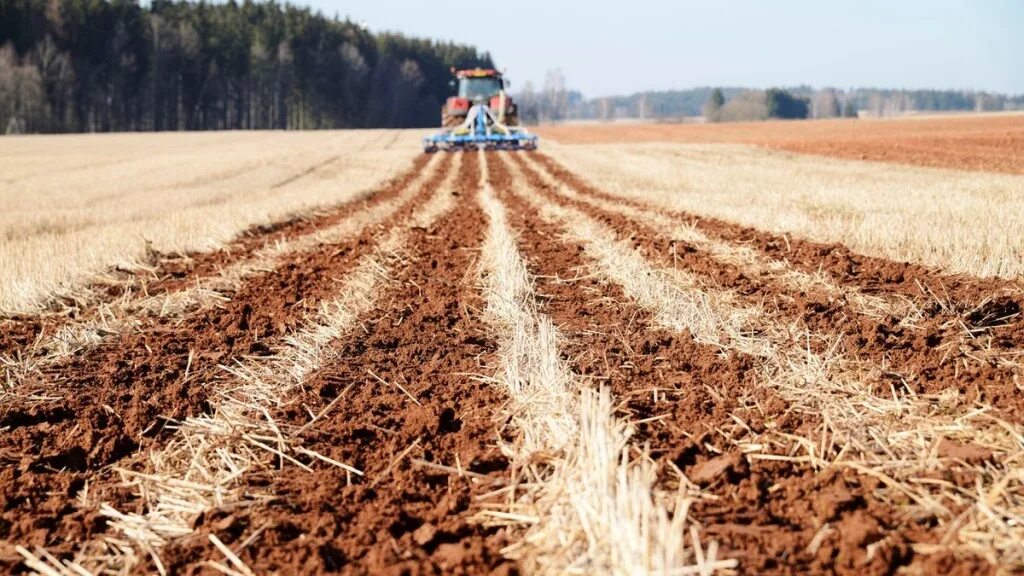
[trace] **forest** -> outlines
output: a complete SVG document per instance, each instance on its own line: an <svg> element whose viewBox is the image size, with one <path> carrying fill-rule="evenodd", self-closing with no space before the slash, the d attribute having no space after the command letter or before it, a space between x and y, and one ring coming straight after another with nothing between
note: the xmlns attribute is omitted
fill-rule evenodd
<svg viewBox="0 0 1024 576"><path fill-rule="evenodd" d="M493 66L491 55L474 47L389 33L373 33L356 23L287 4L251 1L218 3L156 0L144 5L134 0L0 0L0 133L22 133L252 129L296 129L436 126L442 102L449 92L450 67Z"/></svg>

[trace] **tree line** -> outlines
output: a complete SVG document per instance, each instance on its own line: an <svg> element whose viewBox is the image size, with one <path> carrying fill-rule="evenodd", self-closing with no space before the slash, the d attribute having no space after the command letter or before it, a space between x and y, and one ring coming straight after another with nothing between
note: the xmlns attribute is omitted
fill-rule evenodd
<svg viewBox="0 0 1024 576"><path fill-rule="evenodd" d="M674 119L702 116L712 121L738 121L774 118L815 118L871 116L894 116L919 111L991 111L1024 109L1024 97L984 92L945 90L898 90L867 88L847 89L826 88L818 89L806 86L759 90L736 87L702 87L684 90L642 92L626 96L587 99L575 92L564 114L564 118L608 120L619 118Z"/></svg>
<svg viewBox="0 0 1024 576"><path fill-rule="evenodd" d="M288 129L438 126L440 105L449 93L450 67L493 67L492 56L473 47L389 33L374 34L356 23L272 0L217 3L155 0L144 6L136 0L0 0L0 132L87 132L234 129Z"/></svg>

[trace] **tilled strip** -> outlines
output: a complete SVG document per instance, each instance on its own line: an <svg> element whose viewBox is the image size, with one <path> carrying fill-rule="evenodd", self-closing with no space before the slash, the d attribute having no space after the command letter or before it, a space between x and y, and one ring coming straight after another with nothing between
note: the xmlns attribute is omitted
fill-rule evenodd
<svg viewBox="0 0 1024 576"><path fill-rule="evenodd" d="M364 476L350 478L344 470L329 467L314 474L266 474L262 481L277 498L266 505L238 512L229 509L211 510L203 517L198 534L172 544L166 551L172 571L186 571L222 555L207 542L213 533L257 573L479 573L499 569L515 571L499 552L506 540L501 532L469 521L474 491L487 489L507 465L493 441L493 411L505 401L501 392L480 382L481 362L495 350L479 319L480 299L474 288L472 274L484 230L481 214L473 199L479 172L476 156L465 155L454 189L439 191L456 205L436 223L425 217L410 230L407 253L373 312L360 318L360 328L334 346L335 358L307 380L301 400L287 406L275 421L294 427L310 420L304 405L321 416L305 436L304 445L329 457L358 467ZM242 544L258 533L249 546Z"/></svg>
<svg viewBox="0 0 1024 576"><path fill-rule="evenodd" d="M107 517L113 534L86 542L68 567L90 570L134 570L148 557L152 568L162 573L167 571L162 551L168 540L192 533L195 520L210 507L236 509L249 507L274 497L254 487L249 476L291 465L313 472L312 465L326 463L343 470L349 480L363 471L308 447L301 437L315 422L292 425L274 420L270 412L289 404L298 388L336 354L333 344L379 304L394 270L401 264L409 237L409 228L426 226L452 206L444 184L430 187L431 199L393 228L379 234L372 252L361 257L353 270L337 281L340 285L321 299L319 310L282 342L273 345L271 356L242 360L228 370L230 378L212 385L217 394L208 413L172 424L175 432L167 443L148 452L142 464L117 469L128 486L137 489L142 506L140 513L106 501L99 506L102 514ZM40 553L19 549L31 566L43 565L47 558Z"/></svg>
<svg viewBox="0 0 1024 576"><path fill-rule="evenodd" d="M755 229L712 218L686 213L672 214L690 221L693 226L709 236L732 244L752 246L770 258L785 261L793 267L809 274L826 273L840 286L855 286L867 294L902 295L915 301L925 311L943 309L963 316L967 328L989 328L1006 325L1018 337L1024 334L1024 318L1020 313L1024 305L1024 285L1020 281L976 278L964 275L946 275L927 267L857 254L839 244L824 244ZM556 160L544 154L534 154L534 158L558 180L582 193L610 201L625 203L638 208L652 208L603 191L563 166Z"/></svg>
<svg viewBox="0 0 1024 576"><path fill-rule="evenodd" d="M0 453L10 465L3 468L3 540L51 546L65 538L80 540L103 526L92 507L77 507L74 497L100 474L101 468L161 439L164 426L161 418L181 419L210 410L211 389L229 376L217 366L245 356L267 356L271 351L268 344L294 330L318 303L336 292L336 278L352 269L369 249L379 227L416 211L445 175L439 171L419 188L419 198L395 215L376 224L369 222L345 241L286 257L273 274L257 275L243 283L231 300L187 316L178 323L166 318L148 318L140 329L123 334L110 343L58 364L48 375L47 390L64 398L62 402L8 408L0 424L9 428L0 438ZM89 394L67 394L65 390L88 390ZM13 561L12 552L6 552L3 559Z"/></svg>
<svg viewBox="0 0 1024 576"><path fill-rule="evenodd" d="M209 300L215 298L217 291L231 288L241 272L265 269L273 266L270 257L283 255L289 244L309 243L307 239L342 222L356 210L391 201L402 191L416 186L415 180L422 179L430 159L419 155L408 170L380 187L358 195L349 202L270 225L255 227L240 234L234 242L218 250L182 255L149 254L149 264L140 264L132 270L113 270L95 283L54 299L43 313L36 315L19 315L0 319L0 358L8 368L5 372L9 379L14 379L15 368L31 367L67 354L126 328L136 315L179 313L190 306L194 307L201 293ZM292 251L303 249L293 245Z"/></svg>
<svg viewBox="0 0 1024 576"><path fill-rule="evenodd" d="M965 402L982 401L999 408L1002 418L1020 423L1024 404L1018 388L1024 381L1024 352L1010 334L984 334L966 330L958 315L938 310L908 310L909 301L893 302L862 294L858 290L846 291L828 281L787 281L774 275L755 254L736 263L732 257L718 257L730 249L713 240L696 240L696 249L690 248L691 239L678 246L674 230L681 230L685 237L692 229L660 214L618 203L582 195L546 178L518 156L517 168L523 171L528 182L550 202L569 205L615 229L620 237L631 237L644 256L661 268L687 269L711 280L710 289L726 288L744 305L768 308L777 322L798 325L814 333L827 334L839 340L842 350L887 368L889 379L899 388L909 387L918 394L937 393L952 389L962 394ZM888 385L879 390L886 396L891 394Z"/></svg>
<svg viewBox="0 0 1024 576"><path fill-rule="evenodd" d="M497 502L480 516L494 524L524 527L519 540L504 550L531 572L550 573L570 572L631 574L654 573L707 573L735 566L735 560L718 560L715 543L705 551L688 521L690 499L679 493L674 497L655 490L656 473L646 453L630 441L634 429L614 415L612 396L606 388L594 389L585 385L560 357L561 336L536 302L531 280L508 225L505 207L496 199L487 172L479 196L490 224L484 245L481 274L487 299L486 320L498 337L498 364L495 381L509 393L509 433L516 439L505 448L517 470L512 485L491 495ZM500 186L505 175L498 169L492 179ZM488 160L488 166L498 166L500 161Z"/></svg>
<svg viewBox="0 0 1024 576"><path fill-rule="evenodd" d="M830 300L841 300L841 304L858 314L870 317L894 316L904 322L912 322L919 313L908 299L902 297L867 294L855 287L836 284L829 276L821 272L812 274L793 268L787 261L772 259L746 245L735 244L712 237L700 230L688 219L641 207L628 201L613 201L604 197L581 193L553 176L530 155L515 155L515 159L536 186L555 193L578 208L593 215L597 213L622 216L636 223L645 230L645 235L667 240L674 257L682 259L698 254L711 260L712 267L729 272L724 280L743 281L751 285L742 292L749 294L772 288L795 293L820 292Z"/></svg>
<svg viewBox="0 0 1024 576"><path fill-rule="evenodd" d="M1020 562L1015 521L1023 503L1013 488L1020 482L1013 462L1022 455L1021 429L991 417L985 410L957 405L955 396L924 397L895 395L890 401L871 394L870 384L878 379L878 367L832 355L821 355L807 350L782 327L763 320L748 334L735 330L736 318L758 321L757 311L746 310L700 286L683 284L676 273L652 269L632 247L616 238L612 232L578 211L545 202L535 192L517 189L546 218L563 226L569 237L581 243L598 273L621 286L630 298L651 311L657 323L671 330L687 329L699 340L752 356L757 362L759 380L790 404L791 411L805 418L820 418L821 426L813 435L788 435L769 430L764 434L744 434L742 439L726 436L748 459L769 459L822 468L848 469L877 479L884 488L877 493L891 503L939 524L946 533L940 545L915 541L917 552L972 552L995 564ZM933 482L936 473L953 475L940 483ZM907 537L908 530L896 530L890 536ZM746 423L738 421L747 432L754 432ZM998 494L998 502L993 504L992 493Z"/></svg>
<svg viewBox="0 0 1024 576"><path fill-rule="evenodd" d="M768 387L759 385L760 370L754 358L696 342L687 334L661 328L650 312L631 303L620 287L589 273L582 245L564 237L560 227L540 218L535 208L513 195L508 184L498 191L515 213L514 224L521 234L521 244L537 281L538 294L567 338L565 353L575 371L610 387L623 404L621 408L638 426L638 441L649 442L664 483L696 483L692 516L700 524L706 537L720 540L724 557L740 559L740 571L754 573L792 572L869 574L887 573L912 561L910 541L935 542L942 535L924 530L891 538L869 558L865 544L897 529L904 530L900 514L874 494L881 482L853 471L825 472L783 460L747 459L736 443L766 431L803 436L814 434L821 424L820 418L792 413L789 404ZM983 570L984 564L964 564Z"/></svg>

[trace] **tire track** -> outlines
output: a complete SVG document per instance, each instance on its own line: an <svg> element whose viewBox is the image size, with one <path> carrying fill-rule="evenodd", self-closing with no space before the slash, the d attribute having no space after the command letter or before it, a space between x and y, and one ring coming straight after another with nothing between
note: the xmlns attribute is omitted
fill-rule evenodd
<svg viewBox="0 0 1024 576"><path fill-rule="evenodd" d="M882 529L877 521L845 527L864 537L851 541L871 558L907 556L907 550L923 555L919 565L935 567L957 555L975 555L995 565L1020 563L1014 520L1023 503L1016 497L1017 473L1012 464L1024 448L1020 429L948 397L894 396L890 401L876 397L865 384L877 378L877 368L836 355L822 357L809 351L769 321L746 336L730 325L737 318L758 321L757 310L747 315L727 298L702 292L707 288L680 284L671 272L650 269L635 250L581 213L543 202L537 193L518 189L546 219L560 224L573 240L581 242L595 272L622 286L629 298L653 313L658 325L675 330L687 329L699 340L754 358L759 384L770 388L789 404L790 415L811 424L798 435L778 432L773 425L762 432L737 419L744 437L741 441L720 432L735 453L712 462L720 475L744 462L764 459L806 470L822 469L841 475L853 473L871 477L878 487L874 494L892 511L900 511L900 521L892 531ZM758 531L746 529L749 518L724 529L727 543L734 537L760 539ZM806 550L816 555L835 527L824 523ZM931 520L932 531L919 538L922 518ZM844 485L838 493L849 506L849 489ZM935 473L942 474L945 482L933 483ZM782 487L767 477L760 482ZM727 516L736 506L724 506ZM815 491L797 498L813 498ZM763 514L773 510L753 509Z"/></svg>
<svg viewBox="0 0 1024 576"><path fill-rule="evenodd" d="M760 274L755 263L752 269L745 264L719 261L714 248L694 250L685 243L681 246L656 226L636 223L605 203L600 207L558 189L526 163L520 160L516 163L534 189L540 191L548 201L572 207L616 230L620 237L632 238L634 246L651 262L664 269L682 269L709 278L709 290L730 290L733 298L751 307L765 307L778 323L795 324L813 333L828 336L829 345L838 340L841 352L869 360L886 369L890 384L878 387L880 395L891 396L891 387L908 388L918 394L936 394L956 389L968 403L979 402L998 406L1002 417L1020 423L1024 401L1018 392L1024 380L1024 351L1015 343L1024 341L1024 332L1016 339L1011 326L991 331L967 327L959 315L933 310L929 313L915 312L915 319L883 302L864 306L850 303L859 295L847 293L836 299L836 290L808 283L797 287ZM819 340L815 352L824 353L825 340Z"/></svg>
<svg viewBox="0 0 1024 576"><path fill-rule="evenodd" d="M330 157L324 160L311 165L306 168L271 185L269 189L275 190L293 183L340 160L342 156L339 154Z"/></svg>
<svg viewBox="0 0 1024 576"><path fill-rule="evenodd" d="M93 534L103 524L94 508L76 506L75 496L104 473L102 469L138 450L145 450L165 436L165 418L180 419L210 410L211 390L227 377L218 366L246 356L262 357L271 353L268 344L294 330L315 304L335 291L335 278L347 271L373 246L369 243L381 226L404 218L423 203L427 195L445 175L440 170L420 186L416 199L393 215L382 214L377 222L367 221L330 246L285 257L273 274L257 275L244 282L229 301L180 319L148 317L139 329L119 335L115 341L47 368L45 390L54 390L65 399L60 403L5 407L0 426L7 429L0 439L0 452L6 464L0 482L5 488L0 514L3 541L66 548L63 539ZM60 390L90 390L88 395L65 395ZM6 563L14 559L9 548L0 555ZM91 490L95 498L108 497Z"/></svg>

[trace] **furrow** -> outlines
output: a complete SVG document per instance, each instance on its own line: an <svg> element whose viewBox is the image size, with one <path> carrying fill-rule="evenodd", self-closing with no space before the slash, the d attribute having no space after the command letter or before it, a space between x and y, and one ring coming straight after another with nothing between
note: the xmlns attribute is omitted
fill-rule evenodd
<svg viewBox="0 0 1024 576"><path fill-rule="evenodd" d="M141 328L120 334L88 353L71 357L44 371L43 395L62 398L61 402L22 403L5 406L0 425L7 428L0 438L0 454L9 465L2 472L6 498L2 507L3 540L51 546L65 538L84 537L97 529L95 508L77 506L73 496L103 476L103 468L165 439L167 433L165 419L179 420L209 411L217 397L214 384L232 379L218 365L234 363L237 358L269 356L271 344L295 330L320 302L337 294L337 279L350 272L367 253L380 230L424 208L426 200L446 174L438 170L418 187L416 198L390 217L352 231L353 235L338 242L286 256L272 274L258 274L245 280L230 300L178 319L149 317ZM90 394L68 394L67 390L89 390ZM12 562L13 551L2 557Z"/></svg>
<svg viewBox="0 0 1024 576"><path fill-rule="evenodd" d="M774 259L743 244L730 243L710 236L695 225L692 220L666 214L652 209L647 209L623 200L613 201L605 197L586 194L552 175L548 167L534 160L534 155L516 155L515 159L544 182L547 187L565 199L605 212L623 216L641 225L646 233L664 237L707 254L718 264L737 268L741 274L753 276L796 293L819 291L834 299L839 299L856 313L869 317L893 316L905 323L912 323L921 313L911 301L898 295L885 297L866 293L855 287L839 285L824 272L809 273L793 268L788 261Z"/></svg>
<svg viewBox="0 0 1024 576"><path fill-rule="evenodd" d="M675 216L691 222L695 228L712 238L736 245L749 245L771 258L785 261L793 268L811 275L826 273L837 285L855 287L869 294L884 294L885 299L900 295L911 299L923 308L936 307L949 309L964 315L979 311L984 315L989 309L1011 307L1019 312L1024 302L1024 286L1018 281L989 278L979 278L961 274L945 274L925 266L858 254L839 244L825 244L756 229L709 217L700 216L686 212L670 212ZM637 208L656 209L652 205L606 192L566 168L556 160L544 154L537 154L533 157L557 179L584 194L609 201L627 203ZM1011 315L1010 321L1024 325L1024 319Z"/></svg>
<svg viewBox="0 0 1024 576"><path fill-rule="evenodd" d="M271 273L290 256L314 250L319 246L338 242L359 235L361 231L391 217L414 197L423 183L439 170L444 171L448 163L442 160L441 165L426 166L422 173L413 178L401 180L363 209L352 211L352 206L336 211L328 218L320 218L320 227L309 228L301 234L281 235L252 251L249 256L222 263L221 267L203 275L195 275L186 281L162 282L163 286L144 287L144 292L127 291L113 301L96 302L87 313L76 319L68 319L42 336L34 340L29 350L23 350L15 356L0 355L9 392L15 398L40 394L35 390L22 390L25 386L18 384L41 374L73 355L81 353L88 354L90 349L121 333L141 330L153 319L172 321L202 308L223 304L248 278Z"/></svg>
<svg viewBox="0 0 1024 576"><path fill-rule="evenodd" d="M515 191L541 212L542 217L561 226L569 238L582 245L593 272L620 286L630 299L647 310L662 328L689 332L698 340L753 357L758 362L758 381L787 402L794 413L821 422L815 431L798 436L767 431L733 443L747 460L774 459L822 470L850 470L879 480L879 494L892 505L907 511L909 525L923 520L934 523L946 536L939 542L911 543L914 552L975 554L995 565L1019 565L1022 561L1015 519L1022 513L1021 478L1015 463L1024 453L1020 427L997 419L986 406L964 405L955 390L935 397L893 391L891 398L880 397L874 388L883 382L881 369L870 362L847 358L831 349L826 353L814 353L807 344L811 336L776 322L762 312L734 303L728 294L693 283L678 271L654 268L628 243L616 237L613 231L579 211L545 201L539 193L520 185ZM934 482L937 473L945 480Z"/></svg>
<svg viewBox="0 0 1024 576"><path fill-rule="evenodd" d="M446 181L429 185L430 199L396 226L378 234L373 246L318 304L317 309L291 334L271 347L267 356L240 359L225 368L229 376L223 380L192 384L212 388L209 412L171 422L171 438L138 457L142 461L114 468L124 485L137 493L137 502L114 503L93 501L107 520L109 533L83 542L72 559L51 566L71 572L79 567L92 573L102 570L129 571L145 566L162 573L168 571L160 553L169 541L192 534L195 521L208 509L236 510L258 505L276 497L247 481L255 473L294 467L311 472L323 464L341 469L348 479L365 474L360 469L311 449L302 437L316 423L312 421L302 425L274 420L272 414L288 404L311 376L338 356L335 342L358 326L358 320L379 307L396 270L406 265L410 228L426 226L452 206L447 189ZM20 549L28 564L46 565L45 553Z"/></svg>
<svg viewBox="0 0 1024 576"><path fill-rule="evenodd" d="M476 155L461 155L463 163L454 187L438 197L438 206L452 208L435 222L423 217L410 231L406 264L397 270L379 308L360 320L360 330L338 342L336 358L305 382L303 396L284 411L279 421L296 425L310 419L300 403L316 413L327 410L308 437L308 447L338 460L353 463L365 476L349 480L343 470L327 468L314 475L276 474L266 479L277 500L240 513L224 510L215 516L233 518L231 530L207 526L194 537L175 542L173 556L190 560L174 569L189 570L198 561L220 556L207 542L207 532L236 545L268 523L256 543L238 554L255 572L432 573L484 573L496 570L514 572L514 565L499 554L505 540L502 531L472 522L474 492L489 491L505 476L506 462L494 444L494 412L505 400L499 389L480 384L477 375L494 349L479 318L480 298L472 282L484 225L474 195L479 175ZM295 538L296 526L302 526L302 538Z"/></svg>
<svg viewBox="0 0 1024 576"><path fill-rule="evenodd" d="M509 228L504 206L496 199L486 170L479 197L489 224L483 250L481 275L487 302L485 319L498 339L498 365L494 380L509 394L508 419L515 432L515 441L503 446L518 473L514 478L513 492L497 494L494 510L481 512L481 518L493 524L522 528L520 539L504 550L528 571L546 573L570 572L631 574L654 573L706 573L734 566L735 561L717 559L714 544L706 551L688 538L690 500L684 494L670 495L654 491L656 473L647 455L630 441L634 428L615 416L610 391L586 386L560 357L561 336L537 304L530 277Z"/></svg>
<svg viewBox="0 0 1024 576"><path fill-rule="evenodd" d="M619 236L631 238L638 251L660 268L686 271L686 281L694 285L701 283L739 303L771 314L777 320L817 334L827 334L845 351L883 366L899 389L907 387L920 394L935 394L954 389L965 395L967 401L980 401L1000 407L1001 417L1020 422L1019 408L1024 408L1017 384L1024 380L1024 352L1011 336L1014 328L972 329L966 326L978 322L940 310L918 308L905 298L902 305L877 302L856 304L858 290L845 296L812 284L794 285L759 276L757 271L735 263L723 262L707 252L692 249L687 240L680 244L651 224L638 224L621 214L617 204L598 199L599 209L584 196L537 172L533 162L518 161L515 166L548 201L571 206L615 230ZM671 219L665 219L665 230L671 230ZM888 387L883 387L880 393L889 395ZM677 223L675 228L690 229ZM634 209L622 204L626 212ZM824 352L820 345L815 352Z"/></svg>

